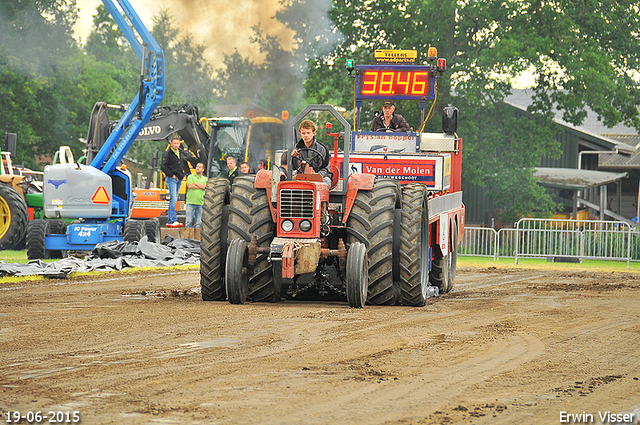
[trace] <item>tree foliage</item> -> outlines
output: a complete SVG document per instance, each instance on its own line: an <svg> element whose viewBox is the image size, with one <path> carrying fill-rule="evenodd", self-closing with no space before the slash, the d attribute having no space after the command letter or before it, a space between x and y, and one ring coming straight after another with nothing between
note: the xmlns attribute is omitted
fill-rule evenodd
<svg viewBox="0 0 640 425"><path fill-rule="evenodd" d="M305 66L301 60L297 50L289 51L282 48L279 38L263 32L260 26L253 26L254 34L251 40L258 45L265 58L263 62L259 64L252 60L243 57L236 50L233 54L224 56L223 67L217 70L217 79L215 83L215 92L220 95L220 102L229 104L246 103L254 103L276 114L283 110L292 110L301 107L304 98L303 79Z"/></svg>
<svg viewBox="0 0 640 425"><path fill-rule="evenodd" d="M140 60L134 51L105 6L101 4L97 7L96 12L93 16L93 23L91 32L88 37L84 48L85 52L103 63L112 65L119 73L115 76L117 80L123 86L130 85L131 81L135 81L135 77L139 74L140 64Z"/></svg>
<svg viewBox="0 0 640 425"><path fill-rule="evenodd" d="M230 55L225 55L222 67L217 70L216 92L220 95L222 103L234 103L253 102L275 113L285 110L294 112L303 109L307 103L313 103L309 98L305 99L305 81L310 62L317 57L332 52L335 44L341 37L334 30L327 12L332 8L332 0L282 0L282 8L273 16L293 32L294 47L289 50L283 48L280 38L264 32L260 25L253 26L254 34L251 41L257 44L265 59L259 63L255 60L242 57L237 51Z"/></svg>
<svg viewBox="0 0 640 425"><path fill-rule="evenodd" d="M474 0L368 1L334 0L331 18L345 38L330 57L320 58L311 70L305 86L309 97L324 101L336 100L348 108L352 96L335 68L350 57L362 64L371 62L375 48L416 49L419 63L426 63L426 48L431 45L438 48L439 56L447 58L449 71L439 82L440 98L438 109L449 103L460 107L460 133L465 142L463 180L488 187L497 207L503 208L505 220L536 211L543 213L550 212L554 204L537 186L532 170L546 154L558 154L553 127L548 120L536 119L533 127L527 117L504 118L513 113L500 106L513 87L513 81L525 71L533 74L534 103L528 112L549 119L557 108L563 112L563 119L577 126L583 121L587 107L596 112L607 126L623 123L640 129L638 110L640 103L640 87L638 83L640 22L637 1L597 1L593 0L542 2L535 0L510 1Z"/></svg>
<svg viewBox="0 0 640 425"><path fill-rule="evenodd" d="M93 26L84 46L78 46L72 37L71 28L77 17L76 0L25 0L19 2L0 0L0 28L4 36L0 39L0 91L3 96L1 132L18 132L18 162L23 159L29 166L39 168L35 161L43 155L50 155L62 144L70 145L79 157L91 110L96 101L127 105L138 91L140 61L105 7L100 4L93 17ZM303 83L307 58L313 56L313 48L326 50L325 30L329 21L314 18L323 14L330 5L330 0L320 2L288 1L280 18L291 27L296 27L299 47L290 52L283 49L279 39L256 28L253 42L258 44L266 59L258 63L240 56L237 52L226 56L216 79L214 69L204 58L205 45L196 44L190 34L182 35L168 11L162 9L154 19L151 32L166 54L166 87L164 104L190 103L198 106L202 115L208 115L213 105L224 102L229 103L253 102L272 111L301 108L304 102ZM155 146L136 144L129 154L146 163ZM118 114L112 111L111 119L118 119Z"/></svg>
<svg viewBox="0 0 640 425"><path fill-rule="evenodd" d="M243 58L237 50L232 54L225 54L222 61L223 66L217 70L217 78L214 82L214 92L221 98L221 102L227 104L236 104L257 102L257 95L261 86L260 75L260 66L256 64L248 58Z"/></svg>
<svg viewBox="0 0 640 425"><path fill-rule="evenodd" d="M77 100L78 90L75 77L78 73L75 60L79 52L71 33L71 25L76 20L75 0L27 0L18 2L2 0L0 4L0 90L3 96L2 115L0 123L0 135L9 132L18 133L18 149L16 163L24 162L27 166L36 167L35 155L46 153L52 145L73 144L79 124L77 114L69 103Z"/></svg>
<svg viewBox="0 0 640 425"><path fill-rule="evenodd" d="M353 111L353 81L343 69L348 58L359 64L372 63L375 48L417 49L419 63L427 63L427 46L435 46L450 68L438 82L439 92L436 111L449 104L460 108L460 134L464 140L463 181L486 187L506 219L533 212L550 212L554 205L537 185L532 172L543 156L559 154L551 118L559 109L565 121L580 126L587 107L596 112L607 126L622 123L640 129L640 42L640 11L637 2L588 0L543 2L536 0L394 0L283 0L275 17L294 34L294 49L284 50L280 39L255 26L253 41L260 47L265 59L244 57L236 51L223 57L223 66L215 70L204 58L205 46L196 44L190 34L181 35L167 10L155 17L152 33L166 54L167 86L165 103L191 103L199 106L204 116L214 104L253 102L275 112L285 109L296 112L309 103L330 103ZM52 153L60 144L70 144L78 154L94 102L129 103L138 89L140 62L103 5L96 10L93 29L84 46L77 46L70 30L77 17L76 0L0 0L0 137L6 132L18 132L18 160L33 166L37 155ZM511 92L515 78L530 72L534 97L528 116L516 113L501 101ZM412 102L399 103L398 109L416 129L420 124L420 110ZM364 103L362 123L366 127L378 103ZM440 131L437 117L427 124L426 131Z"/></svg>
<svg viewBox="0 0 640 425"><path fill-rule="evenodd" d="M18 149L16 163L24 162L29 167L41 169L44 163L36 163L45 155L51 156L61 145L70 145L78 158L81 154L93 103L129 104L137 93L140 75L140 60L105 7L100 4L93 17L93 28L84 46L78 46L72 37L71 27L77 17L76 0L28 0L19 2L0 0L0 26L3 36L0 40L0 93L3 99L0 109L0 136L7 132L18 132ZM203 59L204 45L196 45L189 34L181 38L168 11L162 11L154 20L153 34L165 51L166 59L167 89L164 103L192 103L204 109L214 101L212 75L212 67ZM138 148L140 157L147 162L155 145L147 148ZM113 113L112 118L117 119L118 115ZM134 148L131 153L137 155Z"/></svg>
<svg viewBox="0 0 640 425"><path fill-rule="evenodd" d="M10 56L15 66L20 66L23 70L42 75L47 73L52 68L56 68L60 62L76 52L71 27L77 16L75 0L25 0L21 1L7 0L0 0L0 28L2 36L0 40L0 48Z"/></svg>
<svg viewBox="0 0 640 425"><path fill-rule="evenodd" d="M177 104L188 103L198 105L204 109L212 102L213 92L213 85L212 78L213 68L204 58L205 45L194 43L192 35L188 33L179 39L179 31L173 18L167 10L161 10L159 15L153 18L154 23L151 33L165 53L166 79L166 84L164 104Z"/></svg>

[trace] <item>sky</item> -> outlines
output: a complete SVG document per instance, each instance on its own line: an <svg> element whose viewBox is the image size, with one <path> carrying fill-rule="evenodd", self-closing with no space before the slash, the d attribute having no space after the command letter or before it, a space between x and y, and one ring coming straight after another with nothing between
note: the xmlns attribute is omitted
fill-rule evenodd
<svg viewBox="0 0 640 425"><path fill-rule="evenodd" d="M232 54L235 47L242 56L248 56L255 62L261 62L263 56L256 45L249 41L254 34L251 27L260 24L265 33L278 36L285 49L290 49L292 42L292 32L272 17L279 8L279 0L129 0L129 2L150 31L153 24L153 17L158 15L165 8L174 19L174 26L181 29L180 38L190 32L197 44L204 44L206 48L205 57L214 68L222 67L223 54ZM79 17L74 28L75 37L84 43L91 29L93 16L102 0L76 0L79 11Z"/></svg>

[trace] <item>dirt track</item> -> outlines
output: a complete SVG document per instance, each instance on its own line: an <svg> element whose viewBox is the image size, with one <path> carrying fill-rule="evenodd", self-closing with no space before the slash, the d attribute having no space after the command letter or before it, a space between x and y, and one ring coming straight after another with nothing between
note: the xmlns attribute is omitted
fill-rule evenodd
<svg viewBox="0 0 640 425"><path fill-rule="evenodd" d="M82 424L457 424L563 424L561 414L593 414L594 423L600 423L599 413L635 413L632 423L640 423L640 274L546 271L522 269L483 269L459 268L454 292L429 301L425 308L385 307L348 308L347 303L293 302L233 306L225 302L201 302L198 270L116 275L111 273L91 280L54 280L0 285L0 402L1 422L6 423L7 411L42 411L48 421L48 412L79 412Z"/></svg>

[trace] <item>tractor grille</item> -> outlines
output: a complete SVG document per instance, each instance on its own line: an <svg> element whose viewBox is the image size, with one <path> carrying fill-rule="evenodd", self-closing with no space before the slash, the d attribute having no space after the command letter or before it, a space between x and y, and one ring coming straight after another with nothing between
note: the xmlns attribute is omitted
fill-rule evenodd
<svg viewBox="0 0 640 425"><path fill-rule="evenodd" d="M280 218L313 218L314 214L314 190L285 189L280 190Z"/></svg>

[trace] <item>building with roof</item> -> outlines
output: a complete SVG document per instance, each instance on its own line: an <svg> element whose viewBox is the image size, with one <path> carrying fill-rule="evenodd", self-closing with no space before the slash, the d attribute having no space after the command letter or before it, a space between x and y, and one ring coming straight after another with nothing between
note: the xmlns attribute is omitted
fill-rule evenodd
<svg viewBox="0 0 640 425"><path fill-rule="evenodd" d="M594 112L587 109L587 116L581 126L577 127L562 120L561 113L557 113L554 121L560 128L560 132L556 135L562 154L558 159L544 158L536 170L536 176L556 201L564 205L567 218L577 218L579 211L586 212L587 217L610 220L619 220L634 224L633 219L638 216L638 203L640 172L640 136L635 129L620 125L610 128L605 127ZM463 184L463 199L467 208L467 222L489 226L496 225L498 213L492 206L492 201L483 188L468 184ZM505 99L504 103L512 107L515 113L528 114L527 108L531 103L532 92L527 90L514 90L512 95Z"/></svg>

